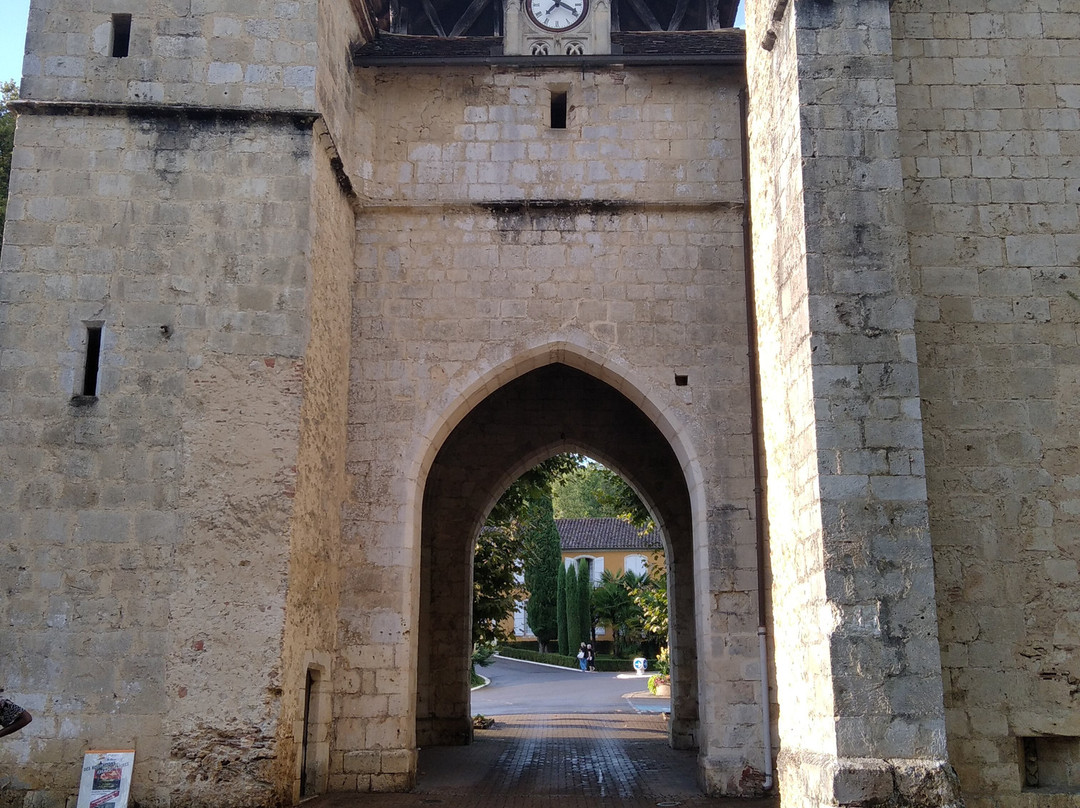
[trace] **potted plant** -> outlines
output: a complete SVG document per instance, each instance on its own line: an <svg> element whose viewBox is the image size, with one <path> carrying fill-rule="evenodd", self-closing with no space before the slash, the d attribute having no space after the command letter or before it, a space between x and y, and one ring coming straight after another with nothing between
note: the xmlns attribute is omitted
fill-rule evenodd
<svg viewBox="0 0 1080 808"><path fill-rule="evenodd" d="M668 649L664 648L660 652L656 660L656 666L657 672L651 676L648 681L648 689L653 695L668 697L671 695Z"/></svg>

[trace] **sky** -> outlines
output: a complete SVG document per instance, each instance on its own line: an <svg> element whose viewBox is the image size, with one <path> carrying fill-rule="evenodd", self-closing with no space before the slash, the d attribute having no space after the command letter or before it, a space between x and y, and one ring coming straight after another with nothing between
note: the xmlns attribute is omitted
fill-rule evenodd
<svg viewBox="0 0 1080 808"><path fill-rule="evenodd" d="M30 0L0 0L0 81L11 79L18 80L21 76L26 27L29 10ZM743 26L743 0L740 4L736 25L738 28Z"/></svg>
<svg viewBox="0 0 1080 808"><path fill-rule="evenodd" d="M26 28L29 11L30 0L0 0L0 82L21 77Z"/></svg>

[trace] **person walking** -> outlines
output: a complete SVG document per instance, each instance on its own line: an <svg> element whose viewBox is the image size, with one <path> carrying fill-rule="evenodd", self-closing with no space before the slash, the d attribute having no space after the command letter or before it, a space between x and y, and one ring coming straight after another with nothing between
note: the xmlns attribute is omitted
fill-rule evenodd
<svg viewBox="0 0 1080 808"><path fill-rule="evenodd" d="M0 737L11 734L28 725L32 720L31 714L25 709L6 698L0 698Z"/></svg>
<svg viewBox="0 0 1080 808"><path fill-rule="evenodd" d="M586 649L586 670L596 672L595 661L595 653L592 644L587 644Z"/></svg>
<svg viewBox="0 0 1080 808"><path fill-rule="evenodd" d="M585 672L587 669L586 650L586 643L582 642L577 656L578 661L581 672Z"/></svg>

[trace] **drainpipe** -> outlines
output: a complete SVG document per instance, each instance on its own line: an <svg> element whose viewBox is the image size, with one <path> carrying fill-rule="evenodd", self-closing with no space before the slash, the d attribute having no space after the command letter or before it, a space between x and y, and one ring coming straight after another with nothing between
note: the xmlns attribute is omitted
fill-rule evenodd
<svg viewBox="0 0 1080 808"><path fill-rule="evenodd" d="M748 125L748 90L744 87L739 93L744 200L743 211L744 284L745 288L753 452L758 593L758 630L762 724L762 734L764 746L764 775L763 790L770 791L774 784L772 757L770 700L768 682L768 663L766 613L766 544L764 480L762 470L763 457L762 408L759 384L759 359L757 347L757 324L754 289L752 226L750 210L750 171Z"/></svg>

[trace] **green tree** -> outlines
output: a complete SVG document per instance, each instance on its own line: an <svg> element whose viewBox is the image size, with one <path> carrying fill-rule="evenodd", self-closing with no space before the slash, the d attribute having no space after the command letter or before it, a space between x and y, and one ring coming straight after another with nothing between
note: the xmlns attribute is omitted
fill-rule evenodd
<svg viewBox="0 0 1080 808"><path fill-rule="evenodd" d="M662 647L667 645L669 625L669 616L666 565L654 561L650 566L649 574L630 587L630 596L642 613L642 627L645 633L651 635Z"/></svg>
<svg viewBox="0 0 1080 808"><path fill-rule="evenodd" d="M560 563L558 575L558 599L557 603L558 637L559 653L563 655L568 655L569 650L567 631L567 612L566 589L566 569L564 564Z"/></svg>
<svg viewBox="0 0 1080 808"><path fill-rule="evenodd" d="M18 99L18 88L14 79L0 84L0 238L1 240L5 224L9 190L9 183L16 122L16 115L8 106L9 102Z"/></svg>
<svg viewBox="0 0 1080 808"><path fill-rule="evenodd" d="M477 540L474 558L474 586L472 632L474 646L480 647L493 645L509 638L508 633L503 627L506 619L513 611L515 602L523 597L524 592L518 577L523 568L521 557L521 544L513 525L495 525L484 528Z"/></svg>
<svg viewBox="0 0 1080 808"><path fill-rule="evenodd" d="M593 587L589 576L588 565L585 560L580 560L578 564L578 587L580 628L583 639L587 642L593 641L592 631L593 623L592 617L591 596Z"/></svg>
<svg viewBox="0 0 1080 808"><path fill-rule="evenodd" d="M579 651L580 643L585 640L581 630L582 623L580 611L581 607L581 601L578 588L580 583L576 565L570 565L566 571L567 632L568 654L574 655Z"/></svg>
<svg viewBox="0 0 1080 808"><path fill-rule="evenodd" d="M541 651L546 651L548 642L558 637L557 598L558 569L561 564L561 551L559 535L555 526L553 508L550 495L542 495L529 508L528 517L523 536L524 573L525 585L528 592L527 618L530 629L537 638Z"/></svg>
<svg viewBox="0 0 1080 808"><path fill-rule="evenodd" d="M642 636L643 624L643 617L641 609L635 602L630 592L641 585L644 579L632 573L613 573L606 569L601 576L600 584L592 593L592 611L597 620L611 626L613 634L613 649L616 656L625 656L635 650Z"/></svg>
<svg viewBox="0 0 1080 808"><path fill-rule="evenodd" d="M473 638L476 644L489 644L506 638L501 626L512 615L515 602L528 596L526 590L519 582L518 575L523 572L523 560L525 556L524 535L530 519L530 508L537 499L550 493L552 482L576 468L581 459L575 454L561 454L544 461L518 478L502 495L492 510L478 539L474 560Z"/></svg>
<svg viewBox="0 0 1080 808"><path fill-rule="evenodd" d="M589 459L558 479L554 489L554 499L557 518L623 518L642 529L646 529L652 521L646 508L632 488L617 473Z"/></svg>
<svg viewBox="0 0 1080 808"><path fill-rule="evenodd" d="M579 466L581 458L578 454L564 453L552 457L538 464L523 474L507 488L494 507L488 517L487 524L503 524L515 521L524 522L528 517L528 513L534 502L543 497L551 497L554 484Z"/></svg>

